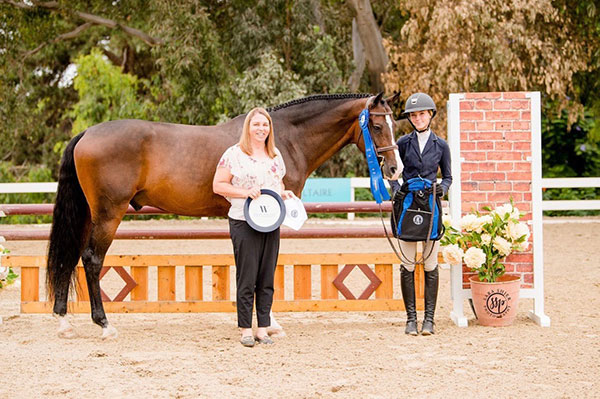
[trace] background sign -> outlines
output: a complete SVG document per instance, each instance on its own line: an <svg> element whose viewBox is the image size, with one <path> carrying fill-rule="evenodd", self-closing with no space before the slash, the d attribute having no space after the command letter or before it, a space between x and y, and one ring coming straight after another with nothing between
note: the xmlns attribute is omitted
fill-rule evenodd
<svg viewBox="0 0 600 399"><path fill-rule="evenodd" d="M311 202L351 202L351 180L348 178L325 178L311 179L313 178L307 180L302 193L301 198L304 203Z"/></svg>

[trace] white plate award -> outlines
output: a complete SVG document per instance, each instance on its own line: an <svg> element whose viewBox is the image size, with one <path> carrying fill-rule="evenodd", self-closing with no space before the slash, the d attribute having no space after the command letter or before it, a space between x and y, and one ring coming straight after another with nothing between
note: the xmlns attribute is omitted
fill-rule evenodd
<svg viewBox="0 0 600 399"><path fill-rule="evenodd" d="M286 215L286 211L284 202L280 195L274 191L267 189L261 189L261 194L257 199L248 198L245 203L244 208L244 215L248 224L257 231L266 233L276 230L282 223Z"/></svg>

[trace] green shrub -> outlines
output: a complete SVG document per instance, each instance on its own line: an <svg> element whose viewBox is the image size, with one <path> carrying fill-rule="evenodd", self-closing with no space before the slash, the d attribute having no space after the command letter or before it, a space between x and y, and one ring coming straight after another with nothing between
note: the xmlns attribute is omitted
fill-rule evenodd
<svg viewBox="0 0 600 399"><path fill-rule="evenodd" d="M13 283L19 276L13 272L12 268L9 267L8 270L2 267L0 262L0 289L4 288L5 286ZM10 252L10 251L6 249L0 244L0 261L2 256L3 255Z"/></svg>
<svg viewBox="0 0 600 399"><path fill-rule="evenodd" d="M543 107L542 114L542 163L543 177L547 178L568 177L587 177L600 176L600 137L598 137L599 126L593 114L587 109L574 123L570 123L568 112L564 110L558 114L551 112L555 108L553 102L546 102ZM550 188L543 191L543 200L600 200L600 188ZM544 211L545 216L575 216L600 215L600 210L570 210L568 211Z"/></svg>

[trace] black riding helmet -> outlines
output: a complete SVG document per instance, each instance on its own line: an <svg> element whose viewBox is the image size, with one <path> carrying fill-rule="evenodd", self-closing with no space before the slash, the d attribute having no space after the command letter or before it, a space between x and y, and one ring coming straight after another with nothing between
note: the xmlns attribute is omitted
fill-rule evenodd
<svg viewBox="0 0 600 399"><path fill-rule="evenodd" d="M432 110L432 116L431 121L436 116L437 110L436 106L432 98L428 95L424 93L415 93L410 96L406 101L405 108L402 114L405 118L406 117L413 128L418 131L408 116L410 113L415 112L427 110ZM426 129L418 132L424 131L430 128L431 120Z"/></svg>

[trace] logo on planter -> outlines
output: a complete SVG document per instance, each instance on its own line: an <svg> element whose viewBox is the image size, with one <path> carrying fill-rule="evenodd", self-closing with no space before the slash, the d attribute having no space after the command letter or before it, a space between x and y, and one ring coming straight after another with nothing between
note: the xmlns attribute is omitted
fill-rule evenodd
<svg viewBox="0 0 600 399"><path fill-rule="evenodd" d="M502 289L495 290L491 290L487 292L484 298L485 300L485 310L488 315L492 317L498 318L502 318L511 308L511 297L509 293Z"/></svg>

